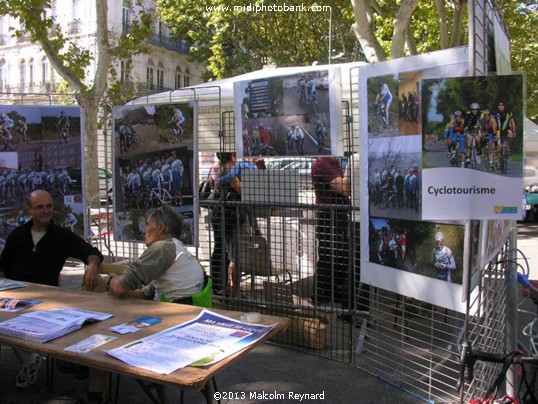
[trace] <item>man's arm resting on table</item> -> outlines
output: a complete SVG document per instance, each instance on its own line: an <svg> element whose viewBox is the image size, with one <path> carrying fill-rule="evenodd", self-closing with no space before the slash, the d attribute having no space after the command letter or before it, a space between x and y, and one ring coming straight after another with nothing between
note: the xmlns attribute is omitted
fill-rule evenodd
<svg viewBox="0 0 538 404"><path fill-rule="evenodd" d="M114 275L110 275L107 281L107 287L110 293L116 296L120 297L142 299L148 299L148 295L147 288L139 289L138 290L126 291L121 284L120 280L121 276Z"/></svg>
<svg viewBox="0 0 538 404"><path fill-rule="evenodd" d="M97 287L99 275L98 273L98 269L101 262L101 257L94 255L90 255L87 260L87 266L84 275L82 285L83 290L93 291Z"/></svg>

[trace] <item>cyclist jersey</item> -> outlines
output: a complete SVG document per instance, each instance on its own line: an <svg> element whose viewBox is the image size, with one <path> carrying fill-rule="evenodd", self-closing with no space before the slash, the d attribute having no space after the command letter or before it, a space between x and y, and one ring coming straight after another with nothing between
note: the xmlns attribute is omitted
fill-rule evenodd
<svg viewBox="0 0 538 404"><path fill-rule="evenodd" d="M8 128L10 128L14 126L14 121L5 114L2 114L0 117L0 122L3 127L4 125Z"/></svg>
<svg viewBox="0 0 538 404"><path fill-rule="evenodd" d="M463 119L458 120L456 119L453 123L453 130L454 134L464 134L465 122Z"/></svg>
<svg viewBox="0 0 538 404"><path fill-rule="evenodd" d="M491 119L487 120L484 118L483 117L480 121L480 124L481 130L485 132L486 133L491 133L495 132L495 121L490 118Z"/></svg>
<svg viewBox="0 0 538 404"><path fill-rule="evenodd" d="M436 248L432 249L431 259L432 265L436 266L436 264L441 264L445 267L439 269L436 267L437 271L437 278L443 280L447 281L451 281L450 271L455 269L455 263L453 257L452 252L449 247L443 246L440 250Z"/></svg>
<svg viewBox="0 0 538 404"><path fill-rule="evenodd" d="M502 135L506 135L509 130L513 130L512 122L513 116L511 112L506 112L502 113L498 112L496 115L496 120L498 129Z"/></svg>
<svg viewBox="0 0 538 404"><path fill-rule="evenodd" d="M468 130L476 133L477 129L481 126L480 125L481 114L477 113L476 115L469 112L467 115L467 128Z"/></svg>
<svg viewBox="0 0 538 404"><path fill-rule="evenodd" d="M392 95L388 86L386 83L384 83L379 92L380 95L384 96L383 100L385 103L392 99Z"/></svg>
<svg viewBox="0 0 538 404"><path fill-rule="evenodd" d="M176 109L173 115L172 121L176 123L181 124L185 122L185 118L182 112L178 109Z"/></svg>

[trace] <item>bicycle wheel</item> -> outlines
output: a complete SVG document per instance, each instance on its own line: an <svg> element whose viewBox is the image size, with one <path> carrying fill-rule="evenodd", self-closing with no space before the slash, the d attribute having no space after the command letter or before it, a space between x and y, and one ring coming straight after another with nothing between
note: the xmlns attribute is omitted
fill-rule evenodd
<svg viewBox="0 0 538 404"><path fill-rule="evenodd" d="M386 209L389 205L389 197L387 193L385 192L383 192L380 196L380 201L379 205L378 205L380 209Z"/></svg>
<svg viewBox="0 0 538 404"><path fill-rule="evenodd" d="M473 170L477 168L477 153L476 146L473 142L473 146L471 150L470 166Z"/></svg>
<svg viewBox="0 0 538 404"><path fill-rule="evenodd" d="M373 136L377 136L382 132L383 128L383 123L380 115L376 114L373 118L370 125L371 132Z"/></svg>
<svg viewBox="0 0 538 404"><path fill-rule="evenodd" d="M503 147L501 155L500 164L501 174L506 174L507 172L507 164L506 147L504 144Z"/></svg>

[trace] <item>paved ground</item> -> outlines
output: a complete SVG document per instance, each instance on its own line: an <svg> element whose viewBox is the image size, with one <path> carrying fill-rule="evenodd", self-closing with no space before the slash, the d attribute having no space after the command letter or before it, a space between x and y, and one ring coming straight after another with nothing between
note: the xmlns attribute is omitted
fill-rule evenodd
<svg viewBox="0 0 538 404"><path fill-rule="evenodd" d="M350 365L269 344L265 344L252 352L220 374L217 378L219 390L222 394L222 403L246 404L255 403L293 403L301 401L289 399L289 392L301 394L322 394L323 398L303 400L302 402L327 404L354 403L368 404L419 403L423 401L403 391ZM36 385L27 390L20 391L15 389L14 380L19 366L11 350L7 347L1 347L2 372L0 378L0 404L22 403L26 404L57 403L73 403L85 393L88 381L78 380L69 375L54 371L54 383L52 389L47 388L45 381L46 372L43 367ZM538 251L536 242L538 234L538 225L519 224L518 246L526 255L531 267L533 279L538 279ZM120 403L150 403L148 399L134 380L123 377L120 384ZM63 272L62 283L64 287L79 288L82 270L76 267L66 267ZM204 402L203 395L186 392L184 403L195 404ZM178 401L179 395L177 390L168 389L169 397ZM275 394L284 395L275 399Z"/></svg>

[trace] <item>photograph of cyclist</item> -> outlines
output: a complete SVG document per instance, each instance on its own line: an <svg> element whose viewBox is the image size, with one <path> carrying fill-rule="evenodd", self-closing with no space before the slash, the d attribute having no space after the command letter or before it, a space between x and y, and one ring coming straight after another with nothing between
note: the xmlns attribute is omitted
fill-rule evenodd
<svg viewBox="0 0 538 404"><path fill-rule="evenodd" d="M427 79L423 81L424 116L423 145L424 159L429 167L453 167L473 169L514 178L522 176L523 164L522 143L514 141L517 127L521 127L523 121L522 78L516 75L511 80L505 80L500 76L491 76L468 78ZM509 111L506 106L512 104L514 111ZM440 140L436 142L429 139Z"/></svg>
<svg viewBox="0 0 538 404"><path fill-rule="evenodd" d="M374 105L380 104L383 112L383 122L386 128L388 127L389 119L389 114L390 108L392 101L392 94L387 84L381 79L378 84L379 89L376 98Z"/></svg>
<svg viewBox="0 0 538 404"><path fill-rule="evenodd" d="M431 256L431 263L437 271L437 279L449 282L450 284L452 281L452 276L451 278L452 271L456 270L456 266L453 254L451 249L444 245L444 233L438 231L435 235L435 247L432 251Z"/></svg>
<svg viewBox="0 0 538 404"><path fill-rule="evenodd" d="M335 97L331 87L338 74L327 70L317 70L305 68L306 71L286 76L278 76L234 83L236 118L236 138L240 140L241 145L236 150L238 157L283 156L343 155L342 142L336 141L337 136L342 137L342 132L335 127L340 122L330 116L336 112L330 101ZM319 136L322 129L325 136ZM323 127L318 126L318 122L322 123ZM318 142L323 138L323 143Z"/></svg>
<svg viewBox="0 0 538 404"><path fill-rule="evenodd" d="M73 226L73 230L82 234L84 230L82 223L83 207L73 195L81 195L84 191L82 186L83 170L83 160L81 154L81 110L77 107L71 107L23 105L0 105L0 149L2 156L0 163L0 204L6 223L16 225L18 213L26 204L28 196L31 192L42 189L47 191L52 196L55 206L55 221L60 224L64 222L70 208L79 225ZM60 116L64 116L71 126L69 143L58 144L58 124ZM61 182L63 174L72 180ZM0 249L5 241L0 238Z"/></svg>
<svg viewBox="0 0 538 404"><path fill-rule="evenodd" d="M369 261L375 263L430 278L461 285L463 281L463 266L465 225L440 224L431 222L422 222L371 217L369 223ZM434 244L432 249L432 239Z"/></svg>
<svg viewBox="0 0 538 404"><path fill-rule="evenodd" d="M172 115L169 122L172 126L175 134L178 140L184 133L184 130L182 126L185 122L186 120L181 110L175 106L173 106L169 109L171 109L171 115Z"/></svg>
<svg viewBox="0 0 538 404"><path fill-rule="evenodd" d="M508 153L511 153L512 147L514 142L516 131L516 121L512 112L508 111L505 102L502 100L498 102L497 111L495 115L495 119L497 124L497 136L500 140L505 139L507 140L507 149ZM502 142L498 142L498 152L499 158L501 152L502 146Z"/></svg>
<svg viewBox="0 0 538 404"><path fill-rule="evenodd" d="M60 118L59 116L57 127L58 125L59 133L59 142L61 143L63 142L68 143L69 139L69 128L70 126L68 117L63 110L60 113Z"/></svg>
<svg viewBox="0 0 538 404"><path fill-rule="evenodd" d="M421 214L421 193L422 171L419 167L420 153L416 151L421 137L417 136L406 136L379 138L370 139L369 154L368 179L369 215L400 219L419 219Z"/></svg>
<svg viewBox="0 0 538 404"><path fill-rule="evenodd" d="M381 76L376 78L368 79L367 83L368 103L368 131L369 137L378 137L395 136L399 135L398 126L398 113L393 112L393 94L398 95L399 91L398 80L396 75L390 75L388 76ZM399 101L396 99L396 109L400 110ZM410 107L407 101L405 108ZM413 133L418 135L418 132Z"/></svg>

